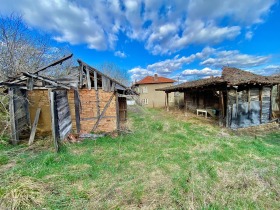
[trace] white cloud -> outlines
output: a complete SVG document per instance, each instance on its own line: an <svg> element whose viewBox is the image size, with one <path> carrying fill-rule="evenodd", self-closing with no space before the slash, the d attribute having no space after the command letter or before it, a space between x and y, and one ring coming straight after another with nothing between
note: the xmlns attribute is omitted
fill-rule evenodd
<svg viewBox="0 0 280 210"><path fill-rule="evenodd" d="M153 75L153 72L143 68L139 67L136 67L128 71L132 76L131 77L132 81L135 82L133 81L138 81L142 79L147 76L152 75Z"/></svg>
<svg viewBox="0 0 280 210"><path fill-rule="evenodd" d="M194 76L192 75L201 76L217 76L221 74L221 70L214 70L210 68L207 67L200 70L196 69L188 69L183 71L182 74L184 76Z"/></svg>
<svg viewBox="0 0 280 210"><path fill-rule="evenodd" d="M202 51L188 56L182 56L176 55L173 59L168 59L150 64L143 68L138 67L133 69L128 72L132 74L132 78L140 79L149 74L157 73L160 75L172 78L175 73L175 77L183 77L180 79L188 79L184 77L190 77L201 78L209 76L217 76L221 74L221 70L217 70L225 66L241 68L248 70L259 67L268 63L270 56L264 56L244 54L241 53L237 50L222 50L209 47L205 47ZM271 74L274 72L280 71L280 66L276 65L270 65L263 68L261 74ZM184 70L182 69L191 64L201 60L200 65L205 67L201 69L193 68L188 68Z"/></svg>
<svg viewBox="0 0 280 210"><path fill-rule="evenodd" d="M120 51L117 51L113 54L116 56L122 58L126 58L127 56L125 53Z"/></svg>
<svg viewBox="0 0 280 210"><path fill-rule="evenodd" d="M274 65L270 64L272 65L263 66L262 68L258 67L259 68L250 70L251 71L254 73L260 74L263 75L280 75L280 65Z"/></svg>
<svg viewBox="0 0 280 210"><path fill-rule="evenodd" d="M258 56L246 54L242 54L237 50L234 50L230 51L218 51L214 53L211 57L201 62L200 61L200 65L209 66L221 67L226 66L242 68L247 68L261 65L265 63L269 60L270 56Z"/></svg>
<svg viewBox="0 0 280 210"><path fill-rule="evenodd" d="M239 35L243 28L249 28L253 25L264 21L264 16L269 13L271 6L277 2L274 0L260 0L242 1L238 2L235 0L216 0L206 1L202 0L190 1L181 0L173 1L145 0L125 0L121 1L111 0L104 1L76 0L53 0L43 1L23 0L19 1L15 0L1 0L1 5L0 12L3 14L8 14L12 12L17 12L22 13L25 21L29 25L54 34L54 39L60 42L68 42L71 44L85 44L92 49L101 50L114 49L120 32L132 39L144 42L147 50L154 54L170 54L194 44L201 44L212 45L227 40L233 39ZM247 31L246 38L252 38L252 33Z"/></svg>
<svg viewBox="0 0 280 210"><path fill-rule="evenodd" d="M150 70L154 71L160 74L165 74L172 73L173 71L181 69L183 66L189 64L193 62L197 59L202 59L208 56L216 51L214 48L209 47L205 47L202 51L191 55L186 57L186 56L179 57L179 55L176 56L172 59L168 59L151 64L147 66L147 69Z"/></svg>
<svg viewBox="0 0 280 210"><path fill-rule="evenodd" d="M253 32L252 31L248 31L247 33L246 31L245 37L247 40L251 40L253 36Z"/></svg>

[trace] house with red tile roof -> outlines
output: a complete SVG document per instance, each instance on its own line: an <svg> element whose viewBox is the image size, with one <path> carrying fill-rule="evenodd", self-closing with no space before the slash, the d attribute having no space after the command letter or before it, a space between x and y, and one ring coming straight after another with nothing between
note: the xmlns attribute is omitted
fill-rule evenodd
<svg viewBox="0 0 280 210"><path fill-rule="evenodd" d="M165 107L166 101L167 100L165 95L163 92L155 91L155 89L167 87L172 86L174 82L177 82L175 80L164 77L159 76L156 74L153 76L147 76L133 85L133 89L139 94L139 98L142 105L148 107ZM173 94L169 94L168 99L170 105L174 104L174 92Z"/></svg>

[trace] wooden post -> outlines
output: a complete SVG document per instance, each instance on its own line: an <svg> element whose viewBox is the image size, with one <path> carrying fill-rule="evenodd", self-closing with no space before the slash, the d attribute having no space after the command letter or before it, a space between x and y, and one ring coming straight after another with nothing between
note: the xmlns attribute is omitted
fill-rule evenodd
<svg viewBox="0 0 280 210"><path fill-rule="evenodd" d="M97 117L101 116L100 115L100 111L99 98L99 91L97 88L96 93L96 103L97 113Z"/></svg>
<svg viewBox="0 0 280 210"><path fill-rule="evenodd" d="M166 110L169 111L169 93L167 91L166 96L166 101L167 103Z"/></svg>
<svg viewBox="0 0 280 210"><path fill-rule="evenodd" d="M98 72L94 71L94 87L97 92L98 87L97 82L97 73Z"/></svg>
<svg viewBox="0 0 280 210"><path fill-rule="evenodd" d="M54 143L55 151L58 152L59 150L59 142L58 125L57 112L56 105L55 100L56 102L56 93L54 91L50 91L50 105L51 111L52 127L52 131Z"/></svg>
<svg viewBox="0 0 280 210"><path fill-rule="evenodd" d="M9 95L10 99L9 104L10 117L11 129L11 134L12 144L15 145L18 143L19 139L19 138L17 130L17 125L15 117L15 98L14 94L15 92L14 88L9 88Z"/></svg>
<svg viewBox="0 0 280 210"><path fill-rule="evenodd" d="M118 132L120 129L120 121L119 106L119 102L118 98L119 100L118 93L116 92L115 96L116 100L115 98L116 102L116 125Z"/></svg>
<svg viewBox="0 0 280 210"><path fill-rule="evenodd" d="M224 106L224 104L223 91L219 91L220 95L221 105L222 117L224 120L225 115Z"/></svg>
<svg viewBox="0 0 280 210"><path fill-rule="evenodd" d="M41 110L41 108L38 108L36 112L35 118L33 124L30 137L29 140L29 141L28 145L30 146L34 141L34 139L36 131L39 118Z"/></svg>
<svg viewBox="0 0 280 210"><path fill-rule="evenodd" d="M184 107L185 112L185 116L187 116L187 111L188 107L187 100L187 94L184 90L184 101L185 109Z"/></svg>
<svg viewBox="0 0 280 210"><path fill-rule="evenodd" d="M259 101L260 105L260 117L259 121L260 119L260 124L262 124L262 88L263 87L259 88L259 99L260 103Z"/></svg>
<svg viewBox="0 0 280 210"><path fill-rule="evenodd" d="M236 117L235 115L236 119L238 115L238 90L236 88Z"/></svg>
<svg viewBox="0 0 280 210"><path fill-rule="evenodd" d="M33 90L34 84L34 78L27 78L27 89L29 90Z"/></svg>
<svg viewBox="0 0 280 210"><path fill-rule="evenodd" d="M75 114L76 126L77 132L79 135L81 127L80 122L80 102L78 90L74 90L74 98L75 110Z"/></svg>
<svg viewBox="0 0 280 210"><path fill-rule="evenodd" d="M250 96L250 87L248 87L248 120L250 116L250 110L251 104L250 106L251 101Z"/></svg>
<svg viewBox="0 0 280 210"><path fill-rule="evenodd" d="M89 70L86 66L86 72L87 86L88 90L91 90L91 81L89 71Z"/></svg>
<svg viewBox="0 0 280 210"><path fill-rule="evenodd" d="M272 90L273 86L271 86L270 93L270 105L269 116L269 120L273 119L272 118Z"/></svg>
<svg viewBox="0 0 280 210"><path fill-rule="evenodd" d="M83 66L84 65L80 64L79 69L79 88L82 88L83 84Z"/></svg>

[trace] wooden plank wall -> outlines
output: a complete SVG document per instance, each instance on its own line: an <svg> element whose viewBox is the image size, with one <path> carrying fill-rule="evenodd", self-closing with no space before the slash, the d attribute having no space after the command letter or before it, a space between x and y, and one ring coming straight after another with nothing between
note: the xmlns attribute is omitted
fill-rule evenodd
<svg viewBox="0 0 280 210"><path fill-rule="evenodd" d="M261 118L261 123L265 123L269 122L270 118L271 118L270 113L271 115L271 91L272 91L270 87L264 87L262 91L262 101L261 99L262 105L261 104L262 109Z"/></svg>
<svg viewBox="0 0 280 210"><path fill-rule="evenodd" d="M226 121L226 126L232 128L239 128L253 126L268 122L271 118L271 87L251 87L238 92L236 89L232 89L228 90L227 112Z"/></svg>
<svg viewBox="0 0 280 210"><path fill-rule="evenodd" d="M26 90L22 90L18 88L11 88L10 91L10 101L11 99L10 106L10 112L14 113L10 113L12 118L14 118L10 120L13 121L13 126L14 128L12 132L13 134L12 136L14 145L20 138L27 138L30 132L30 117L28 107L28 102L26 96Z"/></svg>
<svg viewBox="0 0 280 210"><path fill-rule="evenodd" d="M55 103L56 103L58 126L59 138L62 140L69 134L72 128L72 122L69 104L68 101L67 90L56 90L55 93Z"/></svg>
<svg viewBox="0 0 280 210"><path fill-rule="evenodd" d="M198 93L199 92L187 92L189 91L184 92L184 97L186 109L187 110L195 112L198 108L204 109L207 108L214 108L218 109L219 105L219 96L214 94L215 92L211 90L209 91L202 91Z"/></svg>

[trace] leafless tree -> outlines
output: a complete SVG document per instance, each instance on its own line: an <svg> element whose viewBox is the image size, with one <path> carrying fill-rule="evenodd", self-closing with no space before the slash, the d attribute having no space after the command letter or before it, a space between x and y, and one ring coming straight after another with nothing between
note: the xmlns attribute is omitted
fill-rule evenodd
<svg viewBox="0 0 280 210"><path fill-rule="evenodd" d="M36 33L26 26L23 21L22 16L15 14L11 14L9 17L0 15L0 74L0 80L4 80L8 78L13 77L22 72L31 72L51 62L61 56L64 51L55 47L51 47L49 38L40 34Z"/></svg>
<svg viewBox="0 0 280 210"><path fill-rule="evenodd" d="M98 66L98 68L99 70L110 77L117 80L118 81L123 84L127 86L130 86L130 76L126 70L121 68L114 63L110 62L105 62Z"/></svg>
<svg viewBox="0 0 280 210"><path fill-rule="evenodd" d="M12 14L9 16L4 16L0 15L0 81L4 81L17 75L22 72L31 72L35 71L39 68L48 64L69 53L65 47L59 48L50 46L51 42L49 38L33 31L24 24L22 16L16 14ZM0 86L0 127L3 128L0 132L0 142L9 126L9 111L7 107L9 99ZM72 60L64 62L62 66L53 67L42 73L55 77L57 77L68 71L64 71L72 66Z"/></svg>

